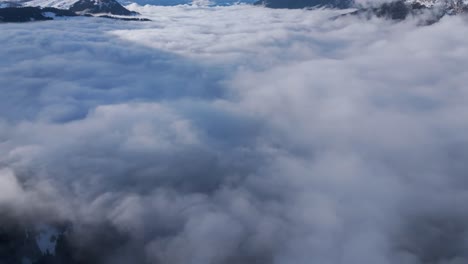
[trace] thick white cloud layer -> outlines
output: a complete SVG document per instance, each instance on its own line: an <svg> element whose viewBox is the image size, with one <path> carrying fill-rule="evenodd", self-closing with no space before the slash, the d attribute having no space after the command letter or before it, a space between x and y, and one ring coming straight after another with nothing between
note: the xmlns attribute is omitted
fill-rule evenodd
<svg viewBox="0 0 468 264"><path fill-rule="evenodd" d="M468 211L464 210L468 200L468 103L468 73L468 26L462 17L449 17L432 26L416 27L417 21L397 23L379 20L366 21L351 17L332 19L338 11L273 10L242 5L227 7L156 7L131 5L133 9L151 18L152 22L128 22L88 18L25 24L2 24L0 59L0 205L2 214L34 222L69 221L74 225L77 244L92 253L101 246L99 263L221 263L352 264L356 263L459 264L468 262ZM103 242L102 233L113 240Z"/></svg>

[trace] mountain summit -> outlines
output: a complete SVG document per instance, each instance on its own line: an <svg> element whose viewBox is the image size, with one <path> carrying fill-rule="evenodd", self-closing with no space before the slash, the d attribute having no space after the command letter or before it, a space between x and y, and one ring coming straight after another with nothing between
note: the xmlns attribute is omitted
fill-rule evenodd
<svg viewBox="0 0 468 264"><path fill-rule="evenodd" d="M122 15L126 16L138 14L135 12L130 11L121 5L121 4L114 0L79 0L70 6L69 10L78 13L90 13L94 14L99 13L109 13L115 15Z"/></svg>

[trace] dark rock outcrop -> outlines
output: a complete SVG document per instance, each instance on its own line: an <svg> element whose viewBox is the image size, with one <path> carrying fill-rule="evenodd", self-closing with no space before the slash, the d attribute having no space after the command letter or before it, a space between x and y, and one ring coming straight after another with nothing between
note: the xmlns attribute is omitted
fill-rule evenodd
<svg viewBox="0 0 468 264"><path fill-rule="evenodd" d="M37 7L21 7L17 8L11 7L5 8L0 8L0 22L25 22L36 21L51 20L53 19L44 15L42 9Z"/></svg>
<svg viewBox="0 0 468 264"><path fill-rule="evenodd" d="M94 16L96 17L112 19L116 20L129 21L151 21L151 20L147 18L133 17L119 17L107 15L97 15L99 16Z"/></svg>
<svg viewBox="0 0 468 264"><path fill-rule="evenodd" d="M87 11L83 11L76 13L74 11L54 8L50 7L20 7L16 8L10 7L7 8L0 8L0 23L5 22L26 22L39 21L52 20L56 17L70 17L82 15L88 17L95 17L111 19L126 21L151 21L150 19L139 17L128 17L114 16L117 15L128 14L133 15L138 14L127 10L129 12L117 12L117 14L109 12L98 12L107 14L100 14L102 15L89 13Z"/></svg>
<svg viewBox="0 0 468 264"><path fill-rule="evenodd" d="M78 16L76 13L70 10L53 8L54 7L45 7L40 9L43 11L41 12L46 13L51 13L55 16L60 17L69 17Z"/></svg>
<svg viewBox="0 0 468 264"><path fill-rule="evenodd" d="M39 21L52 20L54 16L60 17L69 16L76 16L76 13L69 10L65 10L49 7L44 8L36 7L16 7L18 8L10 7L5 8L0 8L0 22L24 22Z"/></svg>
<svg viewBox="0 0 468 264"><path fill-rule="evenodd" d="M403 1L397 1L393 2L385 3L379 6L375 7L359 9L356 11L349 14L355 15L364 16L368 18L374 16L382 18L397 20L405 20L408 16L417 15L421 14L424 11L429 9L427 7L417 3L412 4L408 4Z"/></svg>
<svg viewBox="0 0 468 264"><path fill-rule="evenodd" d="M137 15L138 13L129 10L122 6L121 4L114 0L79 0L70 7L70 11L83 14L93 14L104 13L108 14L128 16L133 15Z"/></svg>

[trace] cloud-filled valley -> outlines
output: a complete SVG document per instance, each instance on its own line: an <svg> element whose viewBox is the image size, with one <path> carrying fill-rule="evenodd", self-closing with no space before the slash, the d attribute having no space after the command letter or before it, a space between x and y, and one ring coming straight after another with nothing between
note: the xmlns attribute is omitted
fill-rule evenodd
<svg viewBox="0 0 468 264"><path fill-rule="evenodd" d="M0 46L0 215L4 226L16 222L28 226L68 223L72 226L69 236L76 263L305 264L401 263L406 264L459 264L468 262L468 177L468 88L468 38L468 26L464 17L445 17L438 23L421 28L415 18L401 22L353 17L337 17L341 11L324 9L310 10L277 10L245 5L222 7L184 6L159 7L133 5L126 7L150 18L151 22L131 22L81 17L34 23L1 25Z"/></svg>

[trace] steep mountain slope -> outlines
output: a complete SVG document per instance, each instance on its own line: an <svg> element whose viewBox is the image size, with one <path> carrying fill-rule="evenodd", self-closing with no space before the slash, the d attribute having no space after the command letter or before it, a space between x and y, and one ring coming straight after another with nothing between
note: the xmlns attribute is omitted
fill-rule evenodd
<svg viewBox="0 0 468 264"><path fill-rule="evenodd" d="M272 8L314 8L318 7L341 8L355 8L356 10L350 13L343 15L357 15L365 18L378 17L395 20L403 20L409 17L418 17L421 24L425 25L434 23L438 21L443 17L447 15L455 15L468 13L468 0L403 0L389 1L378 4L370 2L366 4L359 4L354 0L260 0L254 4Z"/></svg>
<svg viewBox="0 0 468 264"><path fill-rule="evenodd" d="M76 16L76 14L69 10L65 10L54 8L48 7L44 8L36 7L10 7L6 8L0 8L0 22L25 22L36 21L51 20L55 17L66 16Z"/></svg>
<svg viewBox="0 0 468 264"><path fill-rule="evenodd" d="M0 8L16 7L20 7L21 5L21 4L15 1L0 1Z"/></svg>
<svg viewBox="0 0 468 264"><path fill-rule="evenodd" d="M123 15L127 16L132 15L136 15L137 13L128 10L115 0L28 0L24 0L15 2L27 7L51 7L59 9L67 9L73 12L81 14L95 14L102 13L116 15Z"/></svg>
<svg viewBox="0 0 468 264"><path fill-rule="evenodd" d="M121 4L114 0L79 0L70 6L70 10L74 12L81 13L89 13L93 14L100 13L109 13L115 15L123 15L127 16L132 15L136 15L137 13L130 11L121 5Z"/></svg>
<svg viewBox="0 0 468 264"><path fill-rule="evenodd" d="M364 15L368 17L374 16L397 20L402 20L408 17L419 17L422 24L431 24L440 20L443 16L463 14L468 12L468 5L466 1L458 0L400 0L382 4L382 5L376 7L366 8L361 8L351 14Z"/></svg>

